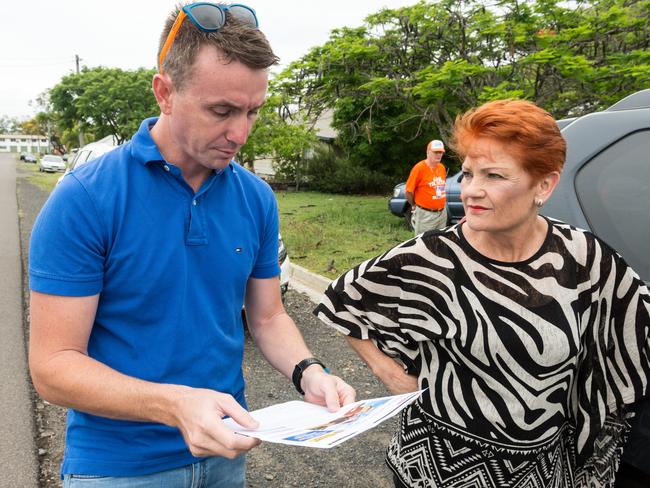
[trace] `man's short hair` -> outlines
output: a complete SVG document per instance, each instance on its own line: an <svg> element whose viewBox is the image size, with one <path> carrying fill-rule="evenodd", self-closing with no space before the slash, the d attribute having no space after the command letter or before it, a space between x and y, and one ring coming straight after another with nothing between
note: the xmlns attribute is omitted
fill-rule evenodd
<svg viewBox="0 0 650 488"><path fill-rule="evenodd" d="M191 73L197 54L203 46L213 46L223 57L225 62L239 62L252 69L266 69L273 65L278 63L279 59L275 54L265 36L259 29L239 20L226 10L226 21L224 26L215 32L204 32L195 26L189 18L185 19L179 29L163 61L163 65L157 67L169 75L176 89L181 90ZM184 4L180 4L169 14L160 38L158 53L159 56L169 33Z"/></svg>

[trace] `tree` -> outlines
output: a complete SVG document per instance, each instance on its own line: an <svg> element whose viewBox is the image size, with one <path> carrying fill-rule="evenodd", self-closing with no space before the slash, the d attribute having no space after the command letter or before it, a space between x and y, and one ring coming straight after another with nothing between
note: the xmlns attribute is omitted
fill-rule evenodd
<svg viewBox="0 0 650 488"><path fill-rule="evenodd" d="M262 157L270 157L273 161L273 165L277 177L294 183L298 189L304 177L303 166L305 162L305 156L317 143L317 138L312 127L296 114L292 115L283 108L282 96L278 94L272 82L271 87L272 92L267 99L245 145L241 148L239 153L240 161L252 167L255 160Z"/></svg>
<svg viewBox="0 0 650 488"><path fill-rule="evenodd" d="M547 109L557 118L579 115L606 107L624 95L650 86L650 0L613 0L562 2L558 0L501 0L496 3L472 0L442 0L435 2L422 1L412 6L398 9L384 9L366 18L363 27L334 30L328 41L289 66L279 77L277 84L288 95L284 105L299 107L301 112L315 118L326 109L334 109L334 125L339 133L338 142L354 164L397 177L404 177L413 163L422 157L426 142L433 138L448 139L457 114L486 101L501 98L522 98L532 100Z"/></svg>
<svg viewBox="0 0 650 488"><path fill-rule="evenodd" d="M3 114L0 118L0 133L4 134L8 134L15 133L20 131L21 124L20 120L16 117L10 117Z"/></svg>
<svg viewBox="0 0 650 488"><path fill-rule="evenodd" d="M151 89L151 79L156 70L139 69L132 71L126 71L116 68L99 67L90 69L84 68L81 73L68 75L58 84L50 90L50 98L53 109L59 115L62 128L70 132L81 129L84 133L89 132L100 138L112 134L120 144L131 137L137 130L142 119L159 114L159 109Z"/></svg>
<svg viewBox="0 0 650 488"><path fill-rule="evenodd" d="M37 117L32 118L24 121L20 124L20 132L26 134L47 136L47 129Z"/></svg>
<svg viewBox="0 0 650 488"><path fill-rule="evenodd" d="M21 128L24 133L47 136L50 142L51 149L63 155L66 151L66 141L63 140L61 131L59 127L60 118L52 109L49 96L49 89L42 93L34 100L30 101L30 105L37 110L37 114L32 118L25 121L21 124Z"/></svg>

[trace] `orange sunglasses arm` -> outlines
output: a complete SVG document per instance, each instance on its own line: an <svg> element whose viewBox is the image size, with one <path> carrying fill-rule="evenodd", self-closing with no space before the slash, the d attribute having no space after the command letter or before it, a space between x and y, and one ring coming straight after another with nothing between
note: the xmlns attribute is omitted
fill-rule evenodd
<svg viewBox="0 0 650 488"><path fill-rule="evenodd" d="M180 27L182 23L186 16L185 12L181 9L167 37L159 56L159 70L162 75L163 71L163 62L168 51L173 42Z"/></svg>

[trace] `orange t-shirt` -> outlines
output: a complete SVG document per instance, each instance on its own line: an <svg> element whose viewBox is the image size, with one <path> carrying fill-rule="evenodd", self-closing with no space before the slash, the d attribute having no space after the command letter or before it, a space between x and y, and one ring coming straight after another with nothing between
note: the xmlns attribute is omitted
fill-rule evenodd
<svg viewBox="0 0 650 488"><path fill-rule="evenodd" d="M411 171L404 190L413 194L416 205L427 209L440 210L444 208L446 199L445 181L446 179L446 167L440 162L432 169L428 166L426 160L422 160L415 165Z"/></svg>

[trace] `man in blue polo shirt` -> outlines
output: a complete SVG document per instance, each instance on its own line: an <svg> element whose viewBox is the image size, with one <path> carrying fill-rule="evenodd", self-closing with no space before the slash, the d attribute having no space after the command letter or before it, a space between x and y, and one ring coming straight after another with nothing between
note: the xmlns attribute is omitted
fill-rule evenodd
<svg viewBox="0 0 650 488"><path fill-rule="evenodd" d="M257 425L246 411L242 365L244 340L240 309L245 301L251 335L271 364L292 380L306 400L335 409L354 400L354 390L339 378L328 374L320 361L314 359L281 303L278 281L278 214L271 188L232 160L245 141L266 95L268 66L278 62L249 7L198 3L174 10L166 23L159 50L159 71L151 83L161 111L160 117L145 120L130 142L67 175L43 208L33 229L30 256L31 314L30 367L35 386L44 399L70 407L62 472L65 486L195 486L191 480L203 480L201 486L244 487L244 454L260 441L235 434L220 421L225 415L252 429Z"/></svg>

